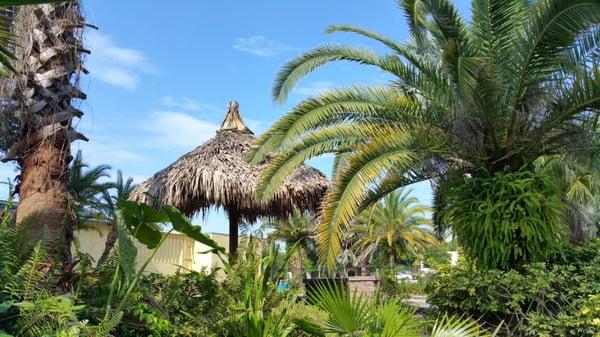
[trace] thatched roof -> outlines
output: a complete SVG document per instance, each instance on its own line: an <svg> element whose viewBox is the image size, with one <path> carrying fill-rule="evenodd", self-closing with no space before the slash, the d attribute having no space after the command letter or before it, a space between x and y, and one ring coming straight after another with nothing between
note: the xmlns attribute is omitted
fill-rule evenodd
<svg viewBox="0 0 600 337"><path fill-rule="evenodd" d="M291 213L294 207L316 210L329 184L324 174L317 170L303 165L287 178L270 202L265 203L257 201L255 189L265 163L253 167L245 161L245 154L253 144L254 137L241 118L237 102L231 102L226 116L221 128L213 138L185 155L138 186L132 193L130 199L149 203L153 201L145 193L155 196L161 203L173 205L189 216L204 212L213 207L222 207L230 214L235 214L244 219L252 222L261 216L284 217Z"/></svg>

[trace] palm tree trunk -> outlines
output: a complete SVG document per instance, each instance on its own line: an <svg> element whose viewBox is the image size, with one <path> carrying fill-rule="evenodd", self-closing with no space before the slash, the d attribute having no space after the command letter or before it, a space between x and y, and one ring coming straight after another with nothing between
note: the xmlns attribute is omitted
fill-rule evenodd
<svg viewBox="0 0 600 337"><path fill-rule="evenodd" d="M69 153L67 144L57 142L43 141L30 149L28 155L23 158L21 165L22 172L19 193L20 198L16 213L16 221L18 225L25 225L29 227L33 237L39 238L43 235L48 241L50 248L63 244L55 253L60 252L65 255L64 244L69 244L65 231L67 200L67 176Z"/></svg>
<svg viewBox="0 0 600 337"><path fill-rule="evenodd" d="M229 224L229 252L232 257L237 254L238 246L238 238L239 222L240 218L237 212L233 211L228 212Z"/></svg>
<svg viewBox="0 0 600 337"><path fill-rule="evenodd" d="M16 213L17 222L22 224L27 223L34 234L46 233L50 252L55 253L60 252L60 259L69 259L70 247L73 232L67 221L68 175L68 164L71 159L70 142L77 140L88 140L82 135L74 131L72 125L73 118L82 116L82 112L72 106L72 99L85 99L86 95L78 89L79 72L87 72L82 66L81 53L89 52L82 48L81 40L82 30L85 24L80 13L79 1L48 5L20 6L15 12L11 28L16 37L15 64L17 75L14 80L13 98L15 103L13 113L21 125L21 136L7 151L3 161L16 160L21 166L20 182L17 187L20 198Z"/></svg>
<svg viewBox="0 0 600 337"><path fill-rule="evenodd" d="M393 254L390 254L389 257L390 269L393 269L395 266L395 258Z"/></svg>
<svg viewBox="0 0 600 337"><path fill-rule="evenodd" d="M111 225L111 227L106 240L104 249L102 254L98 260L97 265L98 266L102 265L107 259L111 251L114 247L116 243L118 234L117 231L116 218Z"/></svg>
<svg viewBox="0 0 600 337"><path fill-rule="evenodd" d="M294 263L292 272L293 274L293 278L297 279L300 283L302 280L302 275L303 254L302 249L298 246L296 253L296 257Z"/></svg>

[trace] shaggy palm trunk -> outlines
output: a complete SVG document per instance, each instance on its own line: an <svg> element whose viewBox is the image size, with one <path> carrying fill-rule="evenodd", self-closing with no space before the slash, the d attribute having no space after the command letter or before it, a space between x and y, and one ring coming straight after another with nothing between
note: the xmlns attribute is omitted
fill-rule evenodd
<svg viewBox="0 0 600 337"><path fill-rule="evenodd" d="M293 278L299 282L301 282L303 277L302 274L303 256L303 252L302 248L298 247L297 246L296 252L296 256L292 265L292 272Z"/></svg>
<svg viewBox="0 0 600 337"><path fill-rule="evenodd" d="M111 251L114 247L116 243L118 236L118 231L116 219L113 219L113 223L111 224L111 228L109 234L108 232L107 238L103 252L101 256L98 260L97 265L98 266L102 265L108 258L109 255Z"/></svg>
<svg viewBox="0 0 600 337"><path fill-rule="evenodd" d="M44 233L50 252L64 261L68 269L70 263L70 248L73 231L67 220L68 184L68 165L71 158L70 143L75 140L87 140L84 136L73 130L73 119L81 117L82 112L73 106L73 99L85 99L86 95L78 89L79 72L86 72L82 65L82 53L88 53L81 44L82 31L85 26L78 1L49 5L23 6L16 8L12 22L12 30L16 37L15 49L17 74L14 79L13 100L14 104L13 113L21 125L20 137L7 151L3 161L16 160L21 168L20 183L16 186L20 197L16 215L17 224L31 227L32 234L37 235Z"/></svg>

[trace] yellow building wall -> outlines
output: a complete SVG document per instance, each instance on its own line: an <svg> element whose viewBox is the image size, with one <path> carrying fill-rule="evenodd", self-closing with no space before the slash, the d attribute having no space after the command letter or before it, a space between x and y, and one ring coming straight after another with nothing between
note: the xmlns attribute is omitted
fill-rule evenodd
<svg viewBox="0 0 600 337"><path fill-rule="evenodd" d="M208 247L189 238L179 233L171 232L168 236L154 257L153 257L146 270L148 272L155 272L167 275L175 274L178 270L182 269L182 271L189 270L200 271L203 269L209 270L223 267L223 263L216 254L210 253L201 254L202 252L209 251ZM78 248L81 252L89 254L96 262L103 252L107 236L110 230L109 226L105 224L94 224L93 227L79 230L75 232L75 242L73 246L74 253ZM153 252L134 240L134 243L137 249L136 267L141 266ZM228 235L212 233L208 235L227 250L228 248ZM221 271L219 274L223 275Z"/></svg>

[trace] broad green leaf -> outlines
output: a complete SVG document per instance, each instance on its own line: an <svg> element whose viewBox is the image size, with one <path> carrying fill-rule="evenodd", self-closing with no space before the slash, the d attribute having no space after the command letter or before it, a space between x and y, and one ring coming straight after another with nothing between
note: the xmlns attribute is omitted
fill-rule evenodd
<svg viewBox="0 0 600 337"><path fill-rule="evenodd" d="M146 205L127 201L122 203L120 208L117 212L117 219L121 218L120 223L124 224L127 229L129 229L133 236L143 244L147 246L149 249L153 249L157 247L162 239L162 235L158 229L152 225L156 223L163 223L169 218Z"/></svg>
<svg viewBox="0 0 600 337"><path fill-rule="evenodd" d="M123 218L118 216L118 254L119 264L127 277L135 275L135 261L137 253L137 249L129 236L126 226L123 222Z"/></svg>
<svg viewBox="0 0 600 337"><path fill-rule="evenodd" d="M15 304L15 302L11 300L12 301L7 301L0 303L0 314L2 314L6 313L9 309L11 307ZM1 333L1 330L0 332ZM1 337L1 334L0 335Z"/></svg>
<svg viewBox="0 0 600 337"><path fill-rule="evenodd" d="M169 219L174 229L179 232L182 233L198 242L206 245L212 249L212 251L225 253L224 248L218 245L219 244L207 235L201 232L201 227L197 225L193 225L186 216L181 213L178 209L169 205L163 206L163 211L165 212Z"/></svg>

